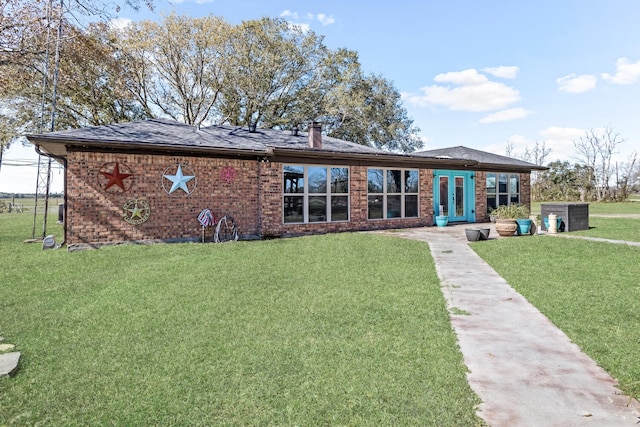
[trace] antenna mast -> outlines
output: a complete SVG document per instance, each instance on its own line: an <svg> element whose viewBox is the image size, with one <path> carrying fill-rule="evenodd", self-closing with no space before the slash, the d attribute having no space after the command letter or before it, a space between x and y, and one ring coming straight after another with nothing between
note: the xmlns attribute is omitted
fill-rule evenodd
<svg viewBox="0 0 640 427"><path fill-rule="evenodd" d="M50 156L45 160L42 155L39 155L38 162L38 172L34 210L34 215L32 233L32 238L35 238L38 209L38 202L44 192L44 206L42 238L46 236L50 186L51 180L51 172L52 160ZM56 37L53 83L52 85L50 130L52 133L55 129L58 77L59 71L61 32L62 34L64 0L60 0L60 8ZM50 0L48 5L47 22L47 38L45 60L43 72L43 87L41 108L40 133L44 132L45 126L46 96L47 90L47 83L49 72L49 50L51 27L51 17L53 9L53 0Z"/></svg>

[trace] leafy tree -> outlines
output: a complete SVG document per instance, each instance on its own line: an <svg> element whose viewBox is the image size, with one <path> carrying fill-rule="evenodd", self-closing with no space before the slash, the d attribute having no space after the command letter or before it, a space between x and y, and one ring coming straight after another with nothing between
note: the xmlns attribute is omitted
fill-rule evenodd
<svg viewBox="0 0 640 427"><path fill-rule="evenodd" d="M290 128L314 120L322 122L328 135L346 139L362 144L400 151L411 151L422 146L417 129L402 106L399 93L389 81L380 76L363 76L356 53L346 49L330 50L324 45L321 37L312 32L305 32L279 18L263 18L232 26L215 17L201 18L179 17L172 15L160 24L143 22L126 30L121 36L122 60L127 63L129 88L148 116L165 115L191 124L212 123L228 123L238 126L276 128Z"/></svg>
<svg viewBox="0 0 640 427"><path fill-rule="evenodd" d="M591 179L592 175L591 171L587 166L579 164L572 165L566 161L555 161L548 164L548 170L540 172L536 185L536 192L539 200L586 201L591 200L591 195L593 194L594 184Z"/></svg>
<svg viewBox="0 0 640 427"><path fill-rule="evenodd" d="M267 127L290 127L315 118L306 114L319 111L327 82L321 78L325 68L331 66L329 50L322 44L322 38L310 31L306 33L297 27L292 27L284 19L263 18L259 20L246 21L232 30L230 41L230 55L228 60L224 94L220 110L220 121L240 125Z"/></svg>
<svg viewBox="0 0 640 427"><path fill-rule="evenodd" d="M190 124L229 123L236 125L287 129L313 120L323 122L325 134L367 145L397 151L411 151L422 146L417 129L403 107L399 93L390 81L378 75L363 75L356 52L345 49L331 50L324 45L321 37L312 32L305 32L279 18L263 18L233 26L218 17L193 18L171 15L159 23L144 21L117 32L98 22L82 30L63 17L57 95L57 129L126 121L146 117L167 116ZM0 91L5 107L3 112L12 116L11 128L18 132L37 131L45 116L41 105L52 103L50 70L54 67L51 44L50 19L43 24L43 9L33 8L31 12L39 26L22 26L14 38L15 52L27 46L20 41L30 37L32 49L23 55L3 56L0 70L7 83ZM24 7L23 0L8 0ZM95 3L83 3L88 8Z"/></svg>
<svg viewBox="0 0 640 427"><path fill-rule="evenodd" d="M140 104L146 115L166 115L174 119L193 125L200 125L209 118L213 109L219 102L224 80L230 25L216 17L192 18L170 14L159 24L148 21L133 25L122 32L120 43L122 61L128 69L127 78L128 88Z"/></svg>
<svg viewBox="0 0 640 427"><path fill-rule="evenodd" d="M64 20L62 34L65 42L60 45L60 59L56 92L56 129L76 128L89 125L98 125L133 120L143 116L142 111L124 85L122 64L117 60L105 23L92 24L84 32ZM50 109L53 83L51 76L46 70L54 67L52 55L41 55L28 64L12 64L6 67L16 74L11 78L13 93L7 92L5 106L11 113L13 120L11 125L16 134L28 132L39 132L44 130L42 124L48 121Z"/></svg>
<svg viewBox="0 0 640 427"><path fill-rule="evenodd" d="M329 135L348 140L361 144L396 151L411 152L422 147L422 142L417 135L419 129L413 125L413 121L409 118L406 110L402 105L400 93L395 89L390 81L379 75L357 76L351 81L346 81L348 89L335 98L335 103L328 103L326 108L329 125Z"/></svg>

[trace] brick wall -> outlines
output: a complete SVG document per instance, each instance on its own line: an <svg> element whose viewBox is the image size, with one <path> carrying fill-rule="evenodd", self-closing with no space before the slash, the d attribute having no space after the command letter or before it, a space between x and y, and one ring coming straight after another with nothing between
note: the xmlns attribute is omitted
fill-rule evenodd
<svg viewBox="0 0 640 427"><path fill-rule="evenodd" d="M486 172L478 171L475 174L475 214L476 222L489 222L489 216L487 213L487 203L486 180Z"/></svg>
<svg viewBox="0 0 640 427"><path fill-rule="evenodd" d="M241 237L271 237L333 232L428 226L433 225L433 170L420 169L419 218L368 220L367 185L367 166L350 165L350 220L345 222L302 224L283 224L283 163L230 159L217 159L181 156L72 152L68 156L67 181L67 245L97 244L128 241L161 240L201 240L202 228L196 217L204 209L209 207L217 218L225 214L235 217ZM130 199L148 202L150 213L148 220L137 225L127 222L124 217L124 206ZM476 172L476 222L487 221L486 204L485 172ZM189 195L180 188L170 194L166 191L172 184L162 177L166 174L175 174L176 165L182 165L184 175L194 174L196 178L187 184L190 190ZM132 173L131 177L123 178L124 190L115 184L106 190L108 179L101 171L111 172L117 162L121 173ZM521 202L527 205L530 200L530 173L521 173ZM208 227L204 238L211 242L213 229ZM225 170L235 172L234 179L224 180L230 176L222 174Z"/></svg>
<svg viewBox="0 0 640 427"><path fill-rule="evenodd" d="M531 174L529 173L520 173L520 203L529 207L530 209L531 197L531 182L530 178Z"/></svg>
<svg viewBox="0 0 640 427"><path fill-rule="evenodd" d="M203 209L208 208L218 217L225 214L232 215L243 233L258 234L258 164L253 161L198 158L193 157L73 152L68 157L67 204L67 244L72 245L77 244L162 239L200 239L202 228L196 217ZM163 174L174 174L177 163L183 165L186 176L192 171L196 178L187 184L192 191L188 195L181 188L168 195L164 188ZM128 223L123 217L123 207L128 200L144 200L149 204L150 214L147 221L136 225ZM120 166L121 172L132 172L132 177L123 179L125 190L116 185L105 190L106 179L99 171L111 171L116 161ZM231 183L222 179L221 173L224 167L233 167L237 172L236 179ZM206 238L210 239L212 230L208 228Z"/></svg>

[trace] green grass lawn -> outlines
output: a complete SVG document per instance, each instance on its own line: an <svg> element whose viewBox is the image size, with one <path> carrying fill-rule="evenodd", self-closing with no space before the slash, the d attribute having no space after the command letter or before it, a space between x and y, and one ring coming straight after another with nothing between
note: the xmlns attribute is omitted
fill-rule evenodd
<svg viewBox="0 0 640 427"><path fill-rule="evenodd" d="M21 369L14 378L0 378L0 425L372 425L417 425L466 426L482 424L473 411L479 401L466 382L465 371L429 251L424 243L376 235L342 234L277 240L215 244L132 245L69 253L65 249L41 251L41 245L20 243L31 234L31 215L0 214L0 335L22 352ZM51 231L61 241L60 228L56 224Z"/></svg>
<svg viewBox="0 0 640 427"><path fill-rule="evenodd" d="M640 218L636 219L628 218L613 218L589 217L589 230L574 231L569 234L576 235L603 238L636 242L640 242Z"/></svg>
<svg viewBox="0 0 640 427"><path fill-rule="evenodd" d="M622 390L640 399L640 327L640 248L613 244L544 236L532 236L494 240L472 244L473 249L518 291L542 312L611 375L619 380ZM611 219L594 220L597 229L606 228ZM609 231L607 235L612 236L615 232Z"/></svg>

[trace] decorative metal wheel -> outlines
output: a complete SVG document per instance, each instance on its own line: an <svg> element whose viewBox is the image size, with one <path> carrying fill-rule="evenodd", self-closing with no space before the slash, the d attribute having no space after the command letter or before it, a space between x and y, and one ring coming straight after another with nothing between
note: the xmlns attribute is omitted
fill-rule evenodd
<svg viewBox="0 0 640 427"><path fill-rule="evenodd" d="M228 215L224 215L218 222L216 226L214 237L214 242L219 243L219 242L236 241L238 240L238 232L236 222L234 218Z"/></svg>

